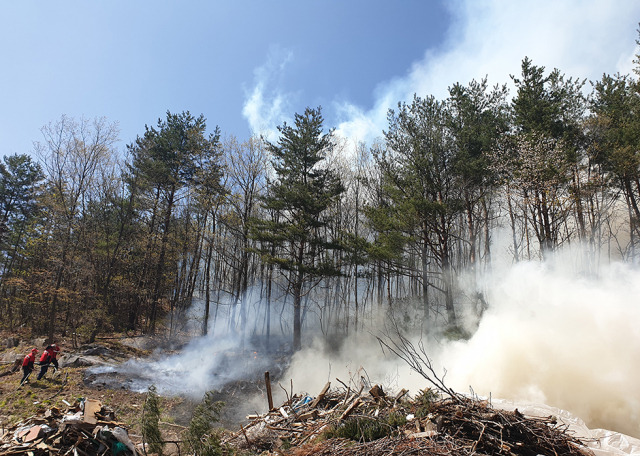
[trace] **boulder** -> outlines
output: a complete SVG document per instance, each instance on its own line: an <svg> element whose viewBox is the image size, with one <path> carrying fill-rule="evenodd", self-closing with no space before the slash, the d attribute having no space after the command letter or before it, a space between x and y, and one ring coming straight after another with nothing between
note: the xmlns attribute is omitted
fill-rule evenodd
<svg viewBox="0 0 640 456"><path fill-rule="evenodd" d="M7 337L2 343L3 346L8 349L17 347L19 344L19 339L16 337Z"/></svg>
<svg viewBox="0 0 640 456"><path fill-rule="evenodd" d="M107 363L98 357L93 356L75 355L64 355L59 361L60 367L86 367L98 365L106 365L110 363Z"/></svg>
<svg viewBox="0 0 640 456"><path fill-rule="evenodd" d="M80 348L82 350L82 354L86 356L106 356L113 357L113 351L106 347L96 344L90 344L92 345L87 345Z"/></svg>

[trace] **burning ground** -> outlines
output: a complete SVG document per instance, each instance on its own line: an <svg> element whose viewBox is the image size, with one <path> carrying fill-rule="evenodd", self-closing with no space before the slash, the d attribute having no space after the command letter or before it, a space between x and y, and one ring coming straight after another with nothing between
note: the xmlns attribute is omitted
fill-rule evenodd
<svg viewBox="0 0 640 456"><path fill-rule="evenodd" d="M635 382L640 374L637 361L640 357L640 310L637 299L640 294L640 271L627 265L613 264L601 267L597 273L575 272L574 259L558 258L553 262L520 264L503 269L496 267L483 283L490 306L481 321L470 321L467 338L458 340L432 336L435 328L418 328L406 335L413 344L422 344L437 373L447 372L445 381L454 391L472 391L484 397L505 398L520 404L529 403L545 404L569 411L585 420L590 428L610 429L634 436L640 435L640 393ZM139 343L143 338L128 340L101 340L99 346L83 347L70 354L69 383L62 388L53 381L35 382L16 392L17 374L0 377L3 423L9 423L26 414L34 414L44 404L56 404L61 398L93 397L118 406L117 414L130 423L135 437L138 416L147 386L155 384L162 395L166 423L185 426L194 406L207 390L218 390L216 398L228 403L223 412L223 424L230 429L247 423L246 415L265 416L268 410L263 376L265 371L272 372L275 404L286 404L295 393L315 396L325 383L339 379L350 385L363 381L380 384L390 391L408 389L414 398L429 384L395 356L382 350L376 338L386 334L382 329L392 316L385 314L372 319L371 325L336 343L336 338L314 337L302 350L293 354L285 350L269 353L250 341L228 336L194 338L179 345L166 344L161 340L149 340L149 345ZM26 343L19 347L2 351L5 363L12 356L23 356L28 347ZM311 338L313 328L305 326L306 334ZM171 425L166 425L166 432L175 432Z"/></svg>
<svg viewBox="0 0 640 456"><path fill-rule="evenodd" d="M545 404L567 410L585 420L590 427L608 429L640 437L640 391L636 385L640 372L640 331L637 323L640 319L640 269L621 263L602 264L597 271L586 271L580 267L581 257L566 253L545 262L522 262L502 267L497 261L491 273L482 278L481 285L489 306L480 322L471 318L472 313L460 308L460 318L468 323L464 329L469 336L453 340L435 326L422 326L419 317L410 317L405 336L414 344L423 344L438 373L447 372L446 382L455 391L473 391L481 396L507 399L512 401ZM153 383L161 393L179 394L198 401L206 391L223 389L227 385L244 385L235 389L246 393L241 414L265 411L264 388L260 382L266 370L289 390L311 392L319 390L328 381L365 377L390 389L407 388L414 394L426 387L425 380L396 356L381 349L376 337L389 335L389 324L395 318L407 320L404 316L383 312L370 318L367 324L345 337L335 334L320 334L309 318L305 327L305 347L293 355L282 340L273 342L272 347L283 346L283 350L268 352L262 343L219 331L207 337L195 337L176 347L166 347L159 343L145 346L141 356L116 365L91 367L87 381L94 386L114 384L143 392ZM282 388L276 385L277 402L286 399Z"/></svg>
<svg viewBox="0 0 640 456"><path fill-rule="evenodd" d="M265 413L248 416L244 427L220 433L220 438L230 454L333 454L352 455L363 454L386 455L427 451L431 454L472 454L476 453L526 455L555 453L581 455L592 454L580 440L568 433L565 424L554 417L528 419L517 411L502 411L492 408L489 402L454 394L443 399L435 389L425 389L412 399L406 390L388 396L379 385L365 388L366 381L362 378L356 384L351 381L336 388L327 383L321 391L312 396L296 394L287 395L287 400ZM118 385L116 381L101 383L79 365L91 362L109 363L122 354L114 347L93 345L65 355L63 368L56 377L28 383L20 389L15 389L19 374L2 375L3 411L12 415L3 415L0 454L47 454L57 448L68 452L75 448L80 453L107 441L102 426L121 426L129 430L128 435L141 452L139 421L145 395L127 390L126 383ZM163 398L163 408L168 412L161 422L163 440L182 442L180 416L190 416L189 409L196 405L173 398ZM85 404L84 420L80 409L78 424L72 420L65 424L66 416L78 412L78 403ZM97 405L94 421L87 421L86 403ZM221 393L226 400L237 394L226 385ZM245 399L249 392L240 390L237 399ZM171 445L166 445L167 454L174 454ZM240 402L233 402L226 407L239 407ZM5 359L12 352L4 351ZM106 447L102 454L110 454Z"/></svg>
<svg viewBox="0 0 640 456"><path fill-rule="evenodd" d="M166 421L179 427L188 425L193 409L200 402L205 391L216 390L215 398L228 404L222 411L221 425L231 428L246 420L246 415L263 409L265 362L275 368L283 360L276 354L268 358L254 350L210 350L203 353L203 358L194 358L192 364L180 363L181 354L188 352L189 345L177 346L162 338L137 337L133 338L113 336L99 340L94 344L81 346L75 349L63 343L63 355L60 359L61 373L51 379L51 372L42 380L36 380L37 366L28 383L18 390L22 371L11 372L15 359L21 360L29 348L42 345L43 341L23 339L4 333L0 338L4 343L0 355L0 426L7 426L50 406L65 409L64 401L72 403L78 398L94 398L113 408L120 420L132 428L134 436L139 435L140 415L148 387L154 383L162 395L163 415ZM192 379L195 373L203 378L202 384ZM205 378L213 381L207 383Z"/></svg>

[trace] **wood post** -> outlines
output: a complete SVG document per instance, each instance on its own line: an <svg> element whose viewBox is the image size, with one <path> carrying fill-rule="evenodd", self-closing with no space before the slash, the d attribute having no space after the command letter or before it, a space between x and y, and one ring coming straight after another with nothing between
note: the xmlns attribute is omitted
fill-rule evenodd
<svg viewBox="0 0 640 456"><path fill-rule="evenodd" d="M267 396L269 409L270 411L274 409L273 402L270 379L270 375L268 371L266 371L264 375L265 375L265 381Z"/></svg>

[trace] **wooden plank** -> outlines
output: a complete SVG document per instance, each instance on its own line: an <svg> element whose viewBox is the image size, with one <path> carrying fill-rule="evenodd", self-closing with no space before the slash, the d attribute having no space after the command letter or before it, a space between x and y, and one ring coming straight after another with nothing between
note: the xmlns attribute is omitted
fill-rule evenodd
<svg viewBox="0 0 640 456"><path fill-rule="evenodd" d="M409 435L409 438L414 439L424 438L428 438L433 437L438 435L438 432L435 430L428 430L428 431L413 433Z"/></svg>
<svg viewBox="0 0 640 456"><path fill-rule="evenodd" d="M330 387L331 382L327 382L317 397L312 402L310 406L312 408L313 408L317 407L318 403L324 398Z"/></svg>
<svg viewBox="0 0 640 456"><path fill-rule="evenodd" d="M99 420L96 421L98 422L93 424L103 425L107 425L113 427L117 427L115 426L122 427L127 427L126 423L119 422L115 421ZM178 426L177 425L169 423L161 423L164 424L170 425L174 426Z"/></svg>
<svg viewBox="0 0 640 456"><path fill-rule="evenodd" d="M339 420L340 421L346 418L359 404L362 398L358 396L347 408L340 417Z"/></svg>
<svg viewBox="0 0 640 456"><path fill-rule="evenodd" d="M23 437L23 441L26 442L31 442L37 439L41 431L41 426L37 425L29 429L28 433Z"/></svg>
<svg viewBox="0 0 640 456"><path fill-rule="evenodd" d="M298 420L303 421L305 421L311 419L316 419L318 416L318 411L316 410L311 410L311 411L304 413L298 416Z"/></svg>
<svg viewBox="0 0 640 456"><path fill-rule="evenodd" d="M406 389L403 389L395 396L394 401L396 401L396 402L404 396L410 391Z"/></svg>

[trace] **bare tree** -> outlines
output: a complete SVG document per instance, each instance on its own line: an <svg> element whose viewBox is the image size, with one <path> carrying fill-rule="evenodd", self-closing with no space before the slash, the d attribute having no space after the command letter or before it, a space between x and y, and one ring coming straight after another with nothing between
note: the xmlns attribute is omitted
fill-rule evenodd
<svg viewBox="0 0 640 456"><path fill-rule="evenodd" d="M53 340L55 332L55 324L63 278L71 263L75 260L74 255L81 239L78 235L81 231L79 227L88 202L100 186L101 169L109 163L114 153L112 148L118 138L118 128L116 123L108 123L105 118L98 118L91 121L84 119L76 120L63 116L57 122L49 124L42 128L43 142L35 142L35 152L42 164L50 190L51 199L49 209L52 243L49 258L54 274L48 307L47 332L49 339Z"/></svg>

